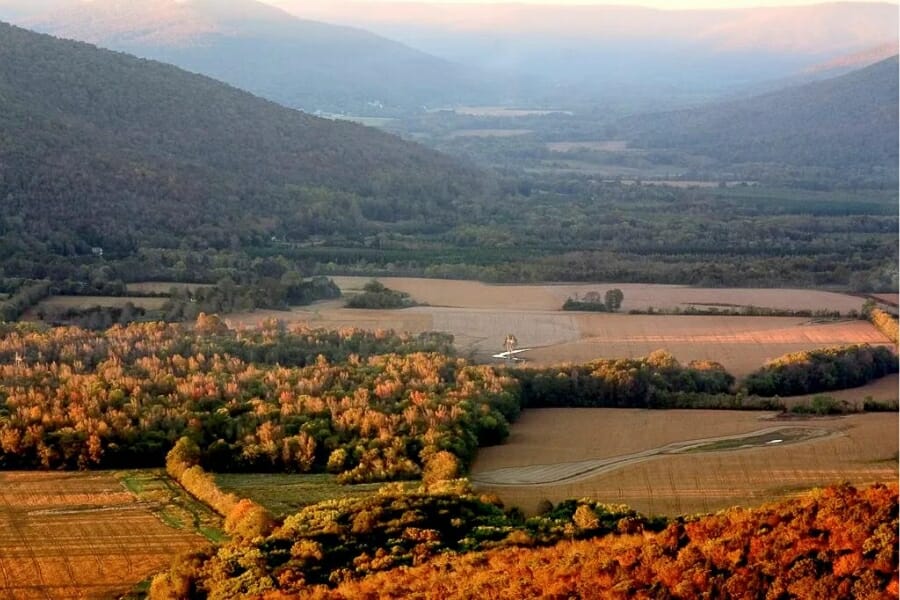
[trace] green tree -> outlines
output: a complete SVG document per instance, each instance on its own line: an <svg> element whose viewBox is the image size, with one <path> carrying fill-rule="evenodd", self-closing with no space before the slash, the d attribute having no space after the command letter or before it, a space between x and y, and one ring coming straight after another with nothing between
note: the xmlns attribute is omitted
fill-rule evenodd
<svg viewBox="0 0 900 600"><path fill-rule="evenodd" d="M621 289L616 288L607 291L605 295L605 304L610 311L614 312L620 309L624 298L624 295Z"/></svg>

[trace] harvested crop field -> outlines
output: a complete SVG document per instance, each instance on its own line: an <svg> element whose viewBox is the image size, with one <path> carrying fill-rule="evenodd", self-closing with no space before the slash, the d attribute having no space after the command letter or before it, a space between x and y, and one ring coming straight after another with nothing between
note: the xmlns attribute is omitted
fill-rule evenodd
<svg viewBox="0 0 900 600"><path fill-rule="evenodd" d="M114 473L0 472L0 600L100 598L119 597L134 585L169 564L176 554L204 546L204 538L189 531L168 526L153 511L160 506L134 497Z"/></svg>
<svg viewBox="0 0 900 600"><path fill-rule="evenodd" d="M418 307L400 310L353 310L340 308L340 303L329 302L307 309L295 309L289 312L265 311L229 316L227 321L232 324L257 324L270 317L321 328L357 327L367 329L390 329L415 333L434 330L452 333L460 353L485 361L501 349L507 333L515 333L521 347L534 349L524 355L531 364L541 365L586 362L600 358L640 357L659 349L666 349L682 362L693 360L712 360L720 362L736 376L743 376L770 360L790 352L857 343L888 344L888 340L868 322L858 320L838 322L816 323L804 318L784 317L662 316L588 313L536 310Z"/></svg>
<svg viewBox="0 0 900 600"><path fill-rule="evenodd" d="M885 303L890 305L897 306L900 299L897 293L877 293L875 294L871 294L871 296Z"/></svg>
<svg viewBox="0 0 900 600"><path fill-rule="evenodd" d="M529 359L541 364L562 362L583 363L597 358L640 357L662 348L668 351L681 361L710 360L720 362L735 376L746 375L768 361L787 353L857 343L888 344L887 338L867 322L860 320L818 323L803 318L769 317L659 316L639 315L580 314L575 319L581 339L538 349L528 355ZM519 339L524 343L529 343L523 334Z"/></svg>
<svg viewBox="0 0 900 600"><path fill-rule="evenodd" d="M559 310L567 298L593 291L602 293L613 288L619 288L624 292L623 312L634 310L686 308L692 306L731 308L749 306L788 310L816 310L825 309L844 313L861 308L864 300L855 296L818 290L780 289L698 288L674 285L613 283L584 284L492 285L474 281L387 277L377 279L389 288L408 293L417 301L432 306L463 308L535 310ZM359 277L333 277L335 283L343 290L361 289L371 278Z"/></svg>
<svg viewBox="0 0 900 600"><path fill-rule="evenodd" d="M857 484L897 480L898 422L895 413L864 414L830 418L780 419L773 413L722 411L659 411L602 409L537 409L524 412L506 444L481 450L471 472L479 489L497 494L508 504L533 512L544 498L553 502L572 497L590 497L611 503L624 503L646 513L671 515L712 511L733 505L755 504L810 488L845 481ZM671 452L672 447L690 441L701 446L693 451Z"/></svg>

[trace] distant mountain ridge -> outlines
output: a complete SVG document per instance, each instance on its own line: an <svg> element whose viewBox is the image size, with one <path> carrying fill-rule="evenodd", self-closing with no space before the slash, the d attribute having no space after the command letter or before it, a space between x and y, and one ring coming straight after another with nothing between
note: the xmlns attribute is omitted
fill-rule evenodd
<svg viewBox="0 0 900 600"><path fill-rule="evenodd" d="M841 168L884 169L896 173L898 156L898 59L896 55L868 67L834 78L796 86L753 97L708 105L693 109L632 117L620 123L620 133L638 147L671 148L712 157L726 163L780 163L790 165Z"/></svg>
<svg viewBox="0 0 900 600"><path fill-rule="evenodd" d="M165 62L215 78L285 105L310 111L339 112L390 116L394 112L469 100L491 86L479 73L362 30L299 19L271 6L251 0L144 0L137 2L130 0L48 0L29 9L17 0L0 0L0 17L14 18L18 25L60 37L79 40Z"/></svg>
<svg viewBox="0 0 900 600"><path fill-rule="evenodd" d="M898 39L897 6L888 3L838 2L804 6L675 10L607 4L497 3L372 2L336 0L266 0L299 16L361 27L458 63L541 78L543 85L529 94L538 106L569 106L583 98L586 104L603 104L618 97L651 98L664 107L668 98L681 98L691 102L790 77L814 65Z"/></svg>
<svg viewBox="0 0 900 600"><path fill-rule="evenodd" d="M389 231L394 225L429 222L454 211L454 202L461 196L477 196L482 174L442 155L373 129L347 122L324 120L277 105L213 80L161 64L0 24L0 253L9 256L31 247L35 256L45 252L66 255L89 254L91 245L104 247L109 254L127 255L142 247L177 247L183 244L220 248L266 241L273 235L294 240L340 232L360 237L370 231Z"/></svg>
<svg viewBox="0 0 900 600"><path fill-rule="evenodd" d="M900 43L896 40L881 44L856 52L846 55L839 56L823 63L817 64L806 69L807 73L817 74L822 72L835 74L865 67L887 59L897 54Z"/></svg>

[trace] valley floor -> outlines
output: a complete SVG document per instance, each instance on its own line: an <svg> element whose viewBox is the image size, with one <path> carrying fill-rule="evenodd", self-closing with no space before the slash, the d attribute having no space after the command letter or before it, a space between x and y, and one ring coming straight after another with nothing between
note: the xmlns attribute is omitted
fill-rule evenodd
<svg viewBox="0 0 900 600"><path fill-rule="evenodd" d="M760 367L763 363L787 353L856 343L889 344L889 340L865 320L828 321L799 317L628 315L627 310L666 309L715 306L723 309L750 306L787 310L860 310L862 298L825 291L768 289L718 289L663 285L633 284L486 285L479 282L406 278L378 278L389 288L408 293L415 301L428 305L399 310L356 310L343 308L344 300L325 302L289 311L258 311L228 316L228 323L250 325L272 318L324 328L355 327L366 329L391 329L408 332L441 331L453 334L460 353L482 361L491 361L491 355L501 351L507 334L517 335L520 347L534 349L523 356L530 362L539 365L586 362L601 358L639 357L664 348L684 363L694 360L710 360L720 362L738 378ZM614 287L622 288L625 298L621 314L561 312L566 298L591 291L603 292ZM369 279L358 277L335 277L335 281L346 294L360 289Z"/></svg>

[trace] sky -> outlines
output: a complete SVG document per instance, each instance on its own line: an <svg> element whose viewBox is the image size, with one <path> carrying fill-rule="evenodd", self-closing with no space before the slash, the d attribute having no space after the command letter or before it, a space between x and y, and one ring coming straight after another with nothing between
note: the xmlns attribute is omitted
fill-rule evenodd
<svg viewBox="0 0 900 600"><path fill-rule="evenodd" d="M368 3L375 4L386 2L416 2L446 4L501 4L508 3L554 5L584 5L597 4L650 7L665 9L715 9L740 8L766 6L791 6L821 4L824 0L651 0L503 0L360 0ZM869 2L872 0L841 0L849 2ZM900 0L887 0L888 3L897 4Z"/></svg>

